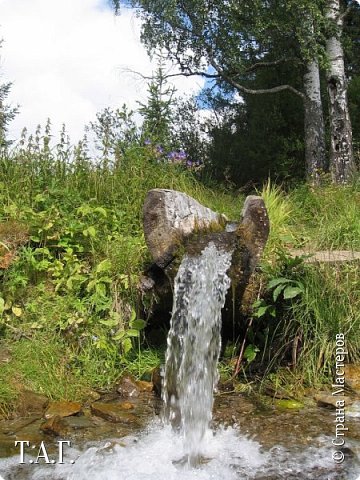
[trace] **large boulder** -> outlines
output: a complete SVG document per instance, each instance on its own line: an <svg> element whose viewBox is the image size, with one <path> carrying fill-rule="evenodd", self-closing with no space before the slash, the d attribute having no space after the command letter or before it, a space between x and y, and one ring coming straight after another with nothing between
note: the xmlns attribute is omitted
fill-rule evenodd
<svg viewBox="0 0 360 480"><path fill-rule="evenodd" d="M177 252L182 248L193 254L200 253L209 242L213 242L220 247L233 250L233 265L231 274L235 277L248 277L252 272L259 261L267 240L269 232L269 221L266 208L263 199L257 196L248 196L245 201L240 221L228 221L224 215L211 210L184 193L163 189L156 189L148 192L143 209L143 219L145 239L156 266L164 270L171 265Z"/></svg>
<svg viewBox="0 0 360 480"><path fill-rule="evenodd" d="M227 297L227 301L223 310L223 335L235 317L239 319L240 312L245 312L252 303L253 291L253 285L249 282L263 252L269 233L269 221L266 208L263 199L257 196L248 196L245 201L241 217L238 221L228 221L224 215L213 211L205 207L189 196L177 191L156 189L149 191L144 204L144 232L147 245L154 261L143 277L140 286L143 292L154 289L159 300L155 311L157 319L161 321L164 311L167 316L172 304L172 285L182 256L185 252L191 255L198 255L211 242L223 250L232 251L232 263L229 273L233 286Z"/></svg>
<svg viewBox="0 0 360 480"><path fill-rule="evenodd" d="M164 268L170 263L177 249L184 239L196 231L219 227L223 229L226 219L223 215L219 214L204 206L191 197L181 192L165 189L154 189L149 191L144 202L143 213L143 222L145 238L148 247L154 259L154 261L159 267Z"/></svg>

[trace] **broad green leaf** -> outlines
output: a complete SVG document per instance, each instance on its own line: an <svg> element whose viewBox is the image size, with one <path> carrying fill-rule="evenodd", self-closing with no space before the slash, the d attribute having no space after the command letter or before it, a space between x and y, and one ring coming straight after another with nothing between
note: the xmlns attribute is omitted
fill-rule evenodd
<svg viewBox="0 0 360 480"><path fill-rule="evenodd" d="M86 290L89 292L94 289L95 286L97 282L97 280L93 279L95 280L90 280L88 283Z"/></svg>
<svg viewBox="0 0 360 480"><path fill-rule="evenodd" d="M146 322L145 321L141 319L136 319L138 320L134 320L131 325L133 326L131 327L139 331L145 328L146 324Z"/></svg>
<svg viewBox="0 0 360 480"><path fill-rule="evenodd" d="M94 210L94 212L98 212L99 213L105 217L107 217L107 213L105 209L102 207L96 207Z"/></svg>
<svg viewBox="0 0 360 480"><path fill-rule="evenodd" d="M277 286L278 285L282 284L291 283L292 281L292 280L282 277L278 277L280 278L276 278L270 281L267 286L268 289L271 289Z"/></svg>
<svg viewBox="0 0 360 480"><path fill-rule="evenodd" d="M133 309L132 309L130 321L130 325L131 324L136 320L136 311Z"/></svg>
<svg viewBox="0 0 360 480"><path fill-rule="evenodd" d="M0 298L0 315L2 315L5 309L5 301L1 296Z"/></svg>
<svg viewBox="0 0 360 480"><path fill-rule="evenodd" d="M282 284L281 284L277 286L273 292L273 299L275 303L277 299L280 294L286 287L286 285Z"/></svg>
<svg viewBox="0 0 360 480"><path fill-rule="evenodd" d="M97 265L96 270L97 273L104 272L106 272L110 270L111 268L111 263L109 259L106 259L102 261Z"/></svg>
<svg viewBox="0 0 360 480"><path fill-rule="evenodd" d="M118 325L118 321L114 319L109 319L107 320L100 320L100 322L98 323L100 323L111 328L112 327L114 327Z"/></svg>
<svg viewBox="0 0 360 480"><path fill-rule="evenodd" d="M117 341L123 339L126 335L126 331L124 330L111 337L113 338L113 340Z"/></svg>
<svg viewBox="0 0 360 480"><path fill-rule="evenodd" d="M39 203L45 201L46 197L42 194L38 194L34 197L34 201L37 203Z"/></svg>
<svg viewBox="0 0 360 480"><path fill-rule="evenodd" d="M139 331L135 329L129 329L127 330L126 331L126 335L129 337L139 337Z"/></svg>
<svg viewBox="0 0 360 480"><path fill-rule="evenodd" d="M36 236L30 236L30 240L36 243L39 243L40 241L40 237Z"/></svg>
<svg viewBox="0 0 360 480"><path fill-rule="evenodd" d="M48 230L49 230L53 227L54 223L50 221L51 222L49 222L43 227L45 231Z"/></svg>
<svg viewBox="0 0 360 480"><path fill-rule="evenodd" d="M284 299L291 299L297 296L302 293L302 289L298 287L294 287L290 286L284 290Z"/></svg>
<svg viewBox="0 0 360 480"><path fill-rule="evenodd" d="M257 354L258 351L259 353L259 349L255 346L253 344L249 344L246 348L244 352L244 357L248 362L248 363L252 362L255 358Z"/></svg>
<svg viewBox="0 0 360 480"><path fill-rule="evenodd" d="M81 214L83 216L87 215L93 211L92 207L86 204L83 205L82 205L77 209L77 213Z"/></svg>
<svg viewBox="0 0 360 480"><path fill-rule="evenodd" d="M106 295L106 288L104 284L102 283L96 283L95 288L96 293L101 296L105 297Z"/></svg>
<svg viewBox="0 0 360 480"><path fill-rule="evenodd" d="M90 226L84 230L83 231L84 236L88 236L92 238L95 238L96 236L96 230L94 226Z"/></svg>
<svg viewBox="0 0 360 480"><path fill-rule="evenodd" d="M98 284L99 283L112 283L112 281L111 277L107 276L103 276L97 279Z"/></svg>
<svg viewBox="0 0 360 480"><path fill-rule="evenodd" d="M125 338L122 342L122 346L125 356L132 348L132 343L130 338Z"/></svg>
<svg viewBox="0 0 360 480"><path fill-rule="evenodd" d="M265 305L267 306L262 306L258 308L255 312L254 316L257 318L264 316L267 311L269 307L269 305Z"/></svg>
<svg viewBox="0 0 360 480"><path fill-rule="evenodd" d="M262 299L257 299L253 304L252 306L254 310L255 309L261 306L264 306L265 304L264 300Z"/></svg>
<svg viewBox="0 0 360 480"><path fill-rule="evenodd" d="M268 312L274 319L276 316L276 309L274 305L271 305L268 311Z"/></svg>

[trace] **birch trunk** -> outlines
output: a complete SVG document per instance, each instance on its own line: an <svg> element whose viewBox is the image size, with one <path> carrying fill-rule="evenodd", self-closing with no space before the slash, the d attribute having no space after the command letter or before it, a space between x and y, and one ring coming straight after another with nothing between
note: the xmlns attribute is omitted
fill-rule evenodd
<svg viewBox="0 0 360 480"><path fill-rule="evenodd" d="M327 18L333 22L337 30L327 40L326 47L329 63L329 68L327 74L327 80L329 100L330 128L330 171L334 182L339 184L348 183L351 179L355 171L355 166L352 145L352 130L348 107L347 94L347 83L345 75L344 60L344 55L340 37L342 32L343 23L343 19L340 15L340 0L328 0Z"/></svg>
<svg viewBox="0 0 360 480"><path fill-rule="evenodd" d="M308 181L313 184L319 184L322 174L325 170L326 163L325 160L325 131L321 98L320 85L319 65L317 60L314 60L308 64L303 78L305 95L304 104L304 118L305 140L305 154L306 170Z"/></svg>

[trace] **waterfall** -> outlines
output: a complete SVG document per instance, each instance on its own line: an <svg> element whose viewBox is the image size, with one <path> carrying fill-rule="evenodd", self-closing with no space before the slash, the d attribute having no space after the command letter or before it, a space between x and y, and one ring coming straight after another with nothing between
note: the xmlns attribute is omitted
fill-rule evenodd
<svg viewBox="0 0 360 480"><path fill-rule="evenodd" d="M232 253L219 250L211 243L197 256L186 255L183 259L175 279L173 309L169 334L168 334L163 393L165 420L170 422L184 437L185 461L191 466L196 465L201 459L202 441L212 419L213 391L217 381L217 363L220 350L221 310L224 306L226 293L230 285L230 280L226 273L230 266Z"/></svg>

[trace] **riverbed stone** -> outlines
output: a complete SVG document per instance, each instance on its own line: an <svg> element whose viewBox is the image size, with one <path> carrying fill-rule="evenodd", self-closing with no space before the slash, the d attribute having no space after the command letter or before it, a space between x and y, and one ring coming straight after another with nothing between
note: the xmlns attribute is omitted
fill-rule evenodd
<svg viewBox="0 0 360 480"><path fill-rule="evenodd" d="M160 397L161 397L162 385L163 378L161 373L161 369L160 367L156 367L152 372L152 379L153 389L156 395Z"/></svg>
<svg viewBox="0 0 360 480"><path fill-rule="evenodd" d="M60 401L51 402L45 413L44 417L47 419L57 416L62 417L67 417L73 415L80 414L82 406L80 402Z"/></svg>
<svg viewBox="0 0 360 480"><path fill-rule="evenodd" d="M59 436L66 436L69 430L69 428L64 419L64 418L58 415L54 415L49 418L48 419L45 423L41 425L40 429L45 433L50 435Z"/></svg>
<svg viewBox="0 0 360 480"><path fill-rule="evenodd" d="M93 415L98 416L106 420L117 423L133 424L137 425L138 421L137 417L133 414L128 412L128 408L127 407L129 402L109 403L96 402L91 405L91 411ZM124 409L123 403L126 404Z"/></svg>
<svg viewBox="0 0 360 480"><path fill-rule="evenodd" d="M341 400L345 402L345 405L349 405L352 401L350 397L342 395L333 395L330 393L324 392L320 392L314 396L315 400L320 407L328 407L336 409L337 408L337 404L336 402Z"/></svg>
<svg viewBox="0 0 360 480"><path fill-rule="evenodd" d="M137 382L138 387L141 392L152 392L153 388L153 383L148 381L140 380Z"/></svg>
<svg viewBox="0 0 360 480"><path fill-rule="evenodd" d="M360 395L360 364L347 364L344 369L344 373L345 381L346 385L359 395Z"/></svg>
<svg viewBox="0 0 360 480"><path fill-rule="evenodd" d="M360 401L358 400L356 400L350 405L345 408L346 414L346 416L352 418L356 418L360 419Z"/></svg>
<svg viewBox="0 0 360 480"><path fill-rule="evenodd" d="M131 377L130 376L126 376L121 379L120 383L117 388L117 391L121 396L126 397L138 397L140 394L140 388L138 384L138 382Z"/></svg>

